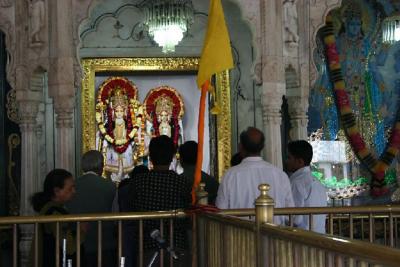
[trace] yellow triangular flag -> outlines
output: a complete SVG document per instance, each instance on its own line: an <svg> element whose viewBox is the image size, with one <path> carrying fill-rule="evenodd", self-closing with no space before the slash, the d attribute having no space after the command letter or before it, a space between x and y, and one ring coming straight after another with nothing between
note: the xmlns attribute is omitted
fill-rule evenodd
<svg viewBox="0 0 400 267"><path fill-rule="evenodd" d="M197 79L197 83L199 88L208 80L210 79L212 75L223 71L229 69L233 68L233 62L229 35L226 27L224 15L220 0L211 0L210 5L208 21L207 31L201 56Z"/></svg>

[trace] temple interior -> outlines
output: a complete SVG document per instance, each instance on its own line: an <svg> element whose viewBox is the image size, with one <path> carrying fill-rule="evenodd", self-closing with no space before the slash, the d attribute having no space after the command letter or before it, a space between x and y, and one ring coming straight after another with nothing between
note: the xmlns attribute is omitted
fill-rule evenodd
<svg viewBox="0 0 400 267"><path fill-rule="evenodd" d="M36 215L30 204L31 196L42 189L46 174L56 168L66 169L76 177L82 175L82 155L89 150L99 150L104 156L104 177L118 184L129 177L129 173L138 165L152 166L149 156L149 143L154 136L168 135L176 147L190 140L197 141L200 93L196 80L206 34L210 1L172 1L182 6L176 24L177 32L158 32L164 25L157 25L156 0L0 0L0 217ZM327 207L351 207L371 205L394 205L400 201L400 158L398 154L400 147L400 1L396 0L221 0L232 51L233 68L214 75L211 80L212 88L206 98L202 170L220 181L230 166L231 157L240 150L240 134L249 127L256 127L265 134L265 147L261 154L264 160L286 171L287 143L297 140L307 140L315 152L310 166L313 176L326 188ZM178 152L169 167L179 173L183 172ZM247 266L251 265L231 265L225 262L222 266Z"/></svg>

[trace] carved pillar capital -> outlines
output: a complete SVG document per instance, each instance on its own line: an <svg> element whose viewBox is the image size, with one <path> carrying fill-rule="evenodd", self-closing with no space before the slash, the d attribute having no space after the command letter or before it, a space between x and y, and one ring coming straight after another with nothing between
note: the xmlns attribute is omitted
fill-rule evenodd
<svg viewBox="0 0 400 267"><path fill-rule="evenodd" d="M35 92L27 91L16 91L16 97L18 105L18 111L20 120L19 121L21 132L31 132L35 131L37 114L38 114L40 102L40 94Z"/></svg>
<svg viewBox="0 0 400 267"><path fill-rule="evenodd" d="M306 115L306 114L308 110L309 103L308 102L308 97L304 96L305 97L297 96L289 96L288 98L287 96L288 103L289 115L295 117Z"/></svg>
<svg viewBox="0 0 400 267"><path fill-rule="evenodd" d="M276 112L280 114L281 107L282 103L282 98L285 93L285 84L280 82L263 82L262 95L261 102L264 113L272 113L270 114L276 113Z"/></svg>
<svg viewBox="0 0 400 267"><path fill-rule="evenodd" d="M304 96L292 96L288 98L288 106L291 125L290 136L291 140L301 140L299 139L306 140L307 138L307 134L308 118L307 113L309 104L308 103L308 97Z"/></svg>
<svg viewBox="0 0 400 267"><path fill-rule="evenodd" d="M74 99L72 98L67 98L67 97L63 99L61 98L55 98L54 105L55 113L57 114L56 121L56 127L59 128L73 128L73 119L74 103Z"/></svg>

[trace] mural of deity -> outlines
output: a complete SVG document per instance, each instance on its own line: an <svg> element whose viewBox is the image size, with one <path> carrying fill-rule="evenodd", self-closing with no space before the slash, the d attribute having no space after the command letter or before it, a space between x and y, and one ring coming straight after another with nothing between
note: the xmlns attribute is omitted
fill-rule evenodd
<svg viewBox="0 0 400 267"><path fill-rule="evenodd" d="M356 116L358 125L365 140L369 143L373 143L378 156L383 151L385 142L385 131L384 122L387 118L385 116L385 100L390 96L381 74L379 68L385 64L387 56L387 48L380 43L380 38L378 28L377 15L371 6L365 5L366 2L362 0L352 0L345 3L341 9L336 11L332 14L335 22L337 45L338 50L347 92L350 98L353 111ZM336 108L329 79L325 60L316 61L320 74L310 98L310 104L316 107L317 99L329 99L328 103L321 103L326 107L320 109L320 111L329 110ZM337 112L333 113L329 113L321 114L321 120L327 123L326 127L330 133L329 140L335 140L339 125L338 121ZM324 58L323 52L319 57Z"/></svg>
<svg viewBox="0 0 400 267"><path fill-rule="evenodd" d="M125 178L130 171L138 164L142 156L143 150L143 139L141 134L144 123L142 120L142 108L140 104L137 100L137 90L136 86L126 79L118 77L113 77L106 80L101 86L98 93L98 99L96 107L96 119L98 126L98 131L96 141L98 150L102 152L105 158L105 171L106 175L111 177L112 180L118 182Z"/></svg>

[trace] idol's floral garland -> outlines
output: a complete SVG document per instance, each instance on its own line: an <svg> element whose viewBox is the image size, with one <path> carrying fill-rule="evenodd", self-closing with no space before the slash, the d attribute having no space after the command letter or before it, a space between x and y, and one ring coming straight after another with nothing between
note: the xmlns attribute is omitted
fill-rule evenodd
<svg viewBox="0 0 400 267"><path fill-rule="evenodd" d="M354 152L361 162L366 166L373 176L371 183L371 194L374 196L381 196L388 192L384 179L386 170L387 170L399 151L400 147L400 115L398 112L392 131L390 139L384 152L379 160L374 156L366 145L356 124L356 120L352 110L348 94L345 90L345 82L343 78L339 55L336 44L331 14L326 17L326 25L324 29L324 37L325 49L328 60L331 84L333 84L334 93L338 109L341 122Z"/></svg>
<svg viewBox="0 0 400 267"><path fill-rule="evenodd" d="M116 152L120 153L124 153L133 139L134 139L141 124L142 115L141 114L139 105L136 99L137 93L136 87L127 79L118 77L108 79L104 82L99 91L98 98L98 102L96 105L96 119L100 133L101 133L105 140L113 146ZM126 138L122 140L115 140L113 129L114 128L113 121L113 109L110 105L110 97L116 88L124 89L125 92L129 101L124 119L126 122ZM106 113L108 119L104 123L104 114ZM136 121L132 122L132 117L137 119Z"/></svg>
<svg viewBox="0 0 400 267"><path fill-rule="evenodd" d="M172 130L171 132L173 141L176 147L178 144L180 130L179 121L180 116L182 116L183 112L183 108L180 96L176 94L178 93L174 89L167 86L160 86L150 91L145 101L146 109L147 114L152 118L154 134L155 136L159 136L159 124L157 119L157 115L155 113L156 108L155 106L155 102L159 97L163 97L163 95L168 96L171 100L172 98L173 106L171 117L171 126Z"/></svg>

